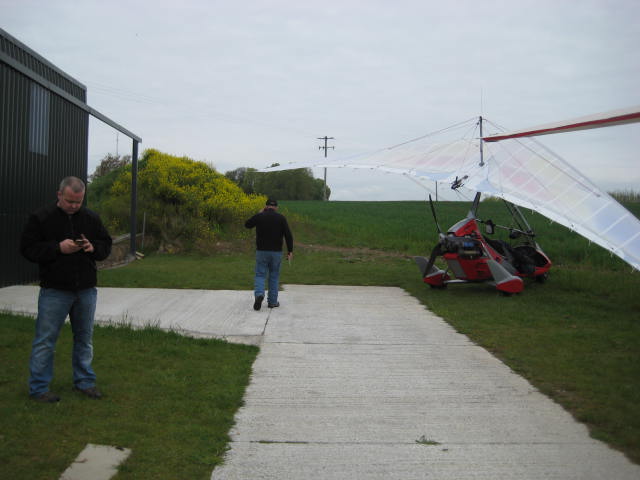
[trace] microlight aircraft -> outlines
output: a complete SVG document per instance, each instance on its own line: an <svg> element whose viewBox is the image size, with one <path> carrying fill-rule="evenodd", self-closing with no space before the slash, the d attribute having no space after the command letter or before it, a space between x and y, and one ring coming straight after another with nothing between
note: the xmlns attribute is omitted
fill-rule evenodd
<svg viewBox="0 0 640 480"><path fill-rule="evenodd" d="M260 170L264 172L302 168L338 168L371 169L400 174L424 186L424 182L449 185L454 191L469 190L479 199L478 193L500 198L513 205L531 209L567 227L618 256L636 270L640 269L640 221L614 199L559 156L536 140L534 136L616 125L640 121L640 106L510 132L487 136L482 135L485 122L494 128L503 129L481 117L472 119L442 130L394 146L347 158L330 159L322 158L313 161L292 163ZM519 278L528 273L522 271L492 272L490 263L486 265L491 275L481 279L495 282L499 290L501 282L505 293L519 292L513 277ZM475 213L470 214L469 220L450 229L464 234L466 228L485 240L480 246L480 252L490 260L492 252L498 253L482 235L477 227ZM442 143L432 143L436 134L458 132L464 129L467 135ZM537 256L533 277L545 278L550 263ZM429 260L419 262L426 283L433 285L428 279L433 273ZM438 274L443 282L448 281L442 274ZM537 251L542 252L537 246L529 245ZM441 236L439 244L444 248ZM438 282L436 275L431 281Z"/></svg>
<svg viewBox="0 0 640 480"><path fill-rule="evenodd" d="M477 192L468 216L455 224L445 234L440 228L431 197L429 199L435 222L439 235L439 240L433 249L429 258L418 256L414 258L420 270L424 282L433 288L444 288L451 284L485 282L492 283L503 296L521 292L524 287L524 278L532 278L539 282L545 282L552 263L535 240L535 233L517 206L509 202L504 202L511 215L514 226L495 225L492 220L482 220L477 216L481 193ZM490 238L482 234L479 227L481 223L485 224L487 234L492 235L496 228L508 230L510 242ZM438 256L442 256L448 267L446 271L435 266L435 261Z"/></svg>

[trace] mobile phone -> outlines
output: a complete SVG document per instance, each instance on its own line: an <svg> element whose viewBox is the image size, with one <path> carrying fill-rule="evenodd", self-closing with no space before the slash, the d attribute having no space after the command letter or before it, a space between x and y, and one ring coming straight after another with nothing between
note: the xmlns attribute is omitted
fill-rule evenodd
<svg viewBox="0 0 640 480"><path fill-rule="evenodd" d="M81 239L78 239L74 240L75 244L79 246L83 246L85 242L85 240Z"/></svg>

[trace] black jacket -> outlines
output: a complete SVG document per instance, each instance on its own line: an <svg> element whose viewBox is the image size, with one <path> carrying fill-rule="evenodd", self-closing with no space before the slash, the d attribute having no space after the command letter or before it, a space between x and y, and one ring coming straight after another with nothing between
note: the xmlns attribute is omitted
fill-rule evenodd
<svg viewBox="0 0 640 480"><path fill-rule="evenodd" d="M107 258L111 251L112 240L97 214L84 207L72 215L68 215L54 204L40 209L30 215L21 237L20 250L23 256L29 260L39 264L40 285L45 288L54 288L64 290L77 290L94 287L97 283L97 270L95 262ZM88 253L81 251L71 254L62 254L59 249L59 243L64 239L79 239L82 233L94 246L94 252Z"/></svg>
<svg viewBox="0 0 640 480"><path fill-rule="evenodd" d="M250 218L245 223L246 228L251 228L256 227L256 246L257 250L266 251L282 251L283 237L286 241L288 252L293 252L293 238L286 219L283 215L272 209L267 209Z"/></svg>

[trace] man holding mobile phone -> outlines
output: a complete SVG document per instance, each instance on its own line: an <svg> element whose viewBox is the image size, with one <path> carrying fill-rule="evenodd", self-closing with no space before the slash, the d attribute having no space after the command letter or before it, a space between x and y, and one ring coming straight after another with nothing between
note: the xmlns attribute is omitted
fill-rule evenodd
<svg viewBox="0 0 640 480"><path fill-rule="evenodd" d="M92 368L93 352L92 336L97 296L97 270L95 262L107 258L111 250L112 240L97 214L83 206L85 183L77 177L65 177L60 184L55 204L43 207L30 215L22 234L20 248L23 256L39 265L40 287L37 317L30 361L29 395L32 399L46 403L58 402L60 398L48 389L53 376L54 354L56 341L67 316L69 316L73 335L73 349L72 358L74 390L94 399L102 398L102 394L96 387L96 376Z"/></svg>

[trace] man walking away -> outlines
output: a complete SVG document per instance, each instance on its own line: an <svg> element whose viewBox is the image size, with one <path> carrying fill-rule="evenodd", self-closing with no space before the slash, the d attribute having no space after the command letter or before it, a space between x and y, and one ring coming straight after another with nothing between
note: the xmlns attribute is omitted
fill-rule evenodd
<svg viewBox="0 0 640 480"><path fill-rule="evenodd" d="M268 275L268 308L274 308L279 306L278 297L279 275L282 257L283 237L287 246L287 260L291 259L293 255L293 238L286 219L283 215L277 212L278 204L276 200L269 199L262 211L252 217L245 222L246 228L256 228L256 259L254 285L254 310L260 310L265 294L265 282Z"/></svg>
<svg viewBox="0 0 640 480"><path fill-rule="evenodd" d="M38 303L38 312L30 361L29 395L32 399L47 403L57 402L61 399L48 389L53 376L55 344L68 314L73 334L73 347L72 358L74 390L94 399L101 398L102 394L96 387L96 376L92 368L93 351L92 338L97 295L97 274L96 261L107 258L111 250L112 240L97 214L83 206L85 187L83 181L76 177L67 177L62 180L57 193L57 203L43 207L30 215L22 234L20 248L23 256L39 265L40 289Z"/></svg>

